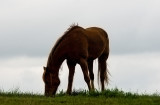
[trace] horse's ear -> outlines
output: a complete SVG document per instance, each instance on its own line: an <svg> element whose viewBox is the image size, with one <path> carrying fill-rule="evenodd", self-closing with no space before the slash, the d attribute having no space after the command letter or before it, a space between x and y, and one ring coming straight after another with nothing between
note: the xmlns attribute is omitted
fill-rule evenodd
<svg viewBox="0 0 160 105"><path fill-rule="evenodd" d="M48 70L47 69L47 67L43 66L44 71Z"/></svg>

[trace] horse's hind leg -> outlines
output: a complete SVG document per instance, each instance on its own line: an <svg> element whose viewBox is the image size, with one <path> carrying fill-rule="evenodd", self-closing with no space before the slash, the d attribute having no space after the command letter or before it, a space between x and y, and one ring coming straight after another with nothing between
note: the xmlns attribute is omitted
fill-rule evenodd
<svg viewBox="0 0 160 105"><path fill-rule="evenodd" d="M72 90L73 77L74 77L75 70L75 66L76 64L72 62L71 63L68 59L67 62L67 63L69 70L68 84L67 94L71 94Z"/></svg>
<svg viewBox="0 0 160 105"><path fill-rule="evenodd" d="M81 58L79 63L82 69L84 77L84 79L88 86L89 90L91 90L90 79L88 72L88 65L86 59L82 58Z"/></svg>
<svg viewBox="0 0 160 105"><path fill-rule="evenodd" d="M93 60L88 60L88 65L89 73L91 81L91 87L93 91L94 89L94 79L93 66Z"/></svg>

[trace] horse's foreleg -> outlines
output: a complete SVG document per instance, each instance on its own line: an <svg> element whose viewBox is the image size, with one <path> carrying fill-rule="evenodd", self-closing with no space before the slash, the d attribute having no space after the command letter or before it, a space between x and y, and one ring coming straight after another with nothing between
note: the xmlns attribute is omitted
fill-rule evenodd
<svg viewBox="0 0 160 105"><path fill-rule="evenodd" d="M68 94L70 95L72 91L72 86L74 74L75 70L75 66L76 64L69 61L67 61L67 63L69 70L68 82L68 86L67 93Z"/></svg>
<svg viewBox="0 0 160 105"><path fill-rule="evenodd" d="M84 77L84 79L88 86L89 90L91 90L90 79L88 72L88 65L86 60L82 58L81 58L79 63L82 69Z"/></svg>
<svg viewBox="0 0 160 105"><path fill-rule="evenodd" d="M91 80L91 85L93 91L94 89L94 79L93 66L93 60L88 60L88 65L90 78Z"/></svg>

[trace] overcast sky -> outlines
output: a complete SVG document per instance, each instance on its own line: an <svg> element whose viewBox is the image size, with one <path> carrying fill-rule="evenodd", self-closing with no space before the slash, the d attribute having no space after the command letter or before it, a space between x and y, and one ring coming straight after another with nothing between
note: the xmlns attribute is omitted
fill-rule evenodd
<svg viewBox="0 0 160 105"><path fill-rule="evenodd" d="M160 69L158 62L160 62L160 47L159 49L160 41L160 28L160 1L158 0L75 0L6 0L1 0L0 3L0 83L2 83L1 87L5 90L4 88L10 89L15 86L16 87L25 87L21 90L38 90L43 91L44 86L41 77L43 71L41 66L46 65L48 55L55 42L67 29L71 24L76 23L85 28L92 26L100 27L107 31L109 35L110 41L110 46L111 52L109 60L109 66L111 74L111 79L110 87L116 86L123 89L138 90L150 90L154 91L159 89L160 87L159 69ZM64 69L61 76L63 81L67 78L67 74ZM79 83L79 87L81 88L85 87L85 83L83 85ZM78 72L75 77L75 81L80 81L77 77ZM62 85L67 82L65 82L60 85L66 89L66 85ZM64 63L63 69L67 68ZM95 76L97 73L95 65ZM131 82L133 78L137 80ZM81 81L85 82L82 79L81 77ZM79 69L81 68L77 67L78 71ZM144 83L143 86L140 84ZM10 74L8 77L8 72ZM6 80L8 82L3 82ZM37 84L39 86L36 88Z"/></svg>

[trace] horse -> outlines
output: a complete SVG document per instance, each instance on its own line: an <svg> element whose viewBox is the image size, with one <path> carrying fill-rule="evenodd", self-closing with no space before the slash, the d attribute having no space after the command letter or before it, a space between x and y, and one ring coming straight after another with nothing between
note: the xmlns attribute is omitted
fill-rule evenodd
<svg viewBox="0 0 160 105"><path fill-rule="evenodd" d="M87 84L89 90L94 90L94 79L93 66L93 62L97 57L98 59L98 77L100 80L101 84L101 88L102 92L105 88L105 84L107 83L108 85L108 73L107 64L106 62L108 58L109 54L109 40L107 32L101 28L97 27L95 27L83 28L77 25L73 25L58 39L51 51L48 58L47 66L43 67L44 71L43 75L43 79L45 86L45 96L55 96L57 90L60 83L59 74L59 70L64 60L68 61L67 62L67 65L69 69L68 83L68 87L66 92L67 94L71 94L72 90L73 76L74 78L75 68L76 64L79 64L82 70L84 77L84 79Z"/></svg>

